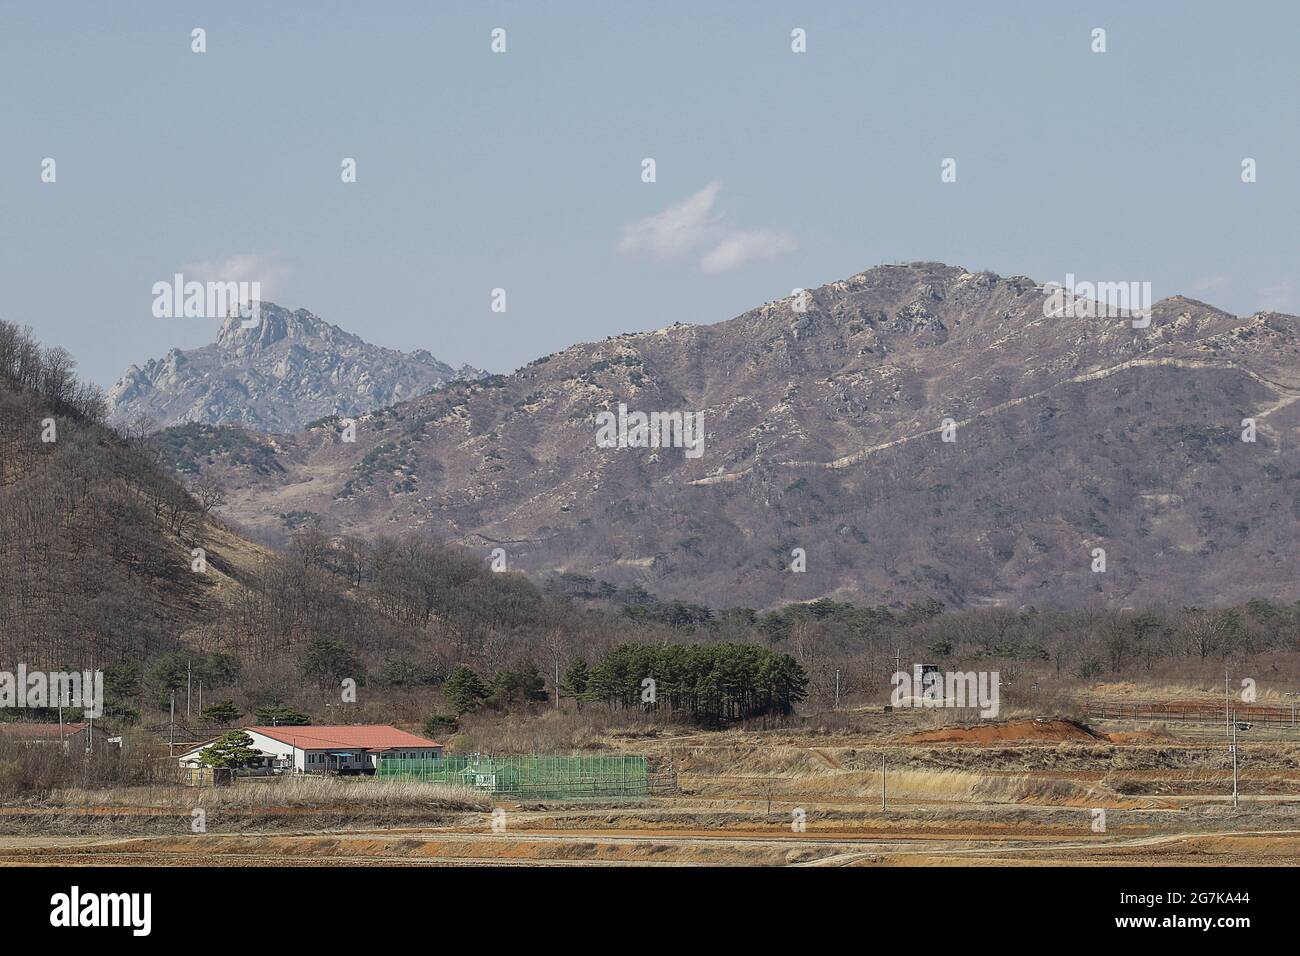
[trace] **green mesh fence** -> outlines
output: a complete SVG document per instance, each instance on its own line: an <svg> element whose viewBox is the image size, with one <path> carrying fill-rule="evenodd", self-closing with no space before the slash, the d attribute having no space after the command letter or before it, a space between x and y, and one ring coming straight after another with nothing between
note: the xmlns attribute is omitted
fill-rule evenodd
<svg viewBox="0 0 1300 956"><path fill-rule="evenodd" d="M421 759L380 756L377 771L379 777L401 778L472 787L486 792L529 798L554 798L596 796L646 796L651 788L646 756L522 756L496 757L485 755L471 755Z"/></svg>

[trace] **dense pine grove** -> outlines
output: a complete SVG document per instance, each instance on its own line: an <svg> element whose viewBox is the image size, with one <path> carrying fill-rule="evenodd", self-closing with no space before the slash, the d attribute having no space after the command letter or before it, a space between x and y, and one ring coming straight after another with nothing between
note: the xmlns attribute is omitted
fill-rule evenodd
<svg viewBox="0 0 1300 956"><path fill-rule="evenodd" d="M704 721L741 720L772 714L787 716L806 695L807 677L794 659L786 654L778 654L757 644L728 643L686 646L621 645L608 652L592 670L585 697L625 709L641 707Z"/></svg>

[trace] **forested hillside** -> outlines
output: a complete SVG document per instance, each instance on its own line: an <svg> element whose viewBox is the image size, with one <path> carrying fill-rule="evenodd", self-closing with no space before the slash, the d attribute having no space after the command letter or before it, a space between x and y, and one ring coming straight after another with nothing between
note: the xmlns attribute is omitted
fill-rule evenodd
<svg viewBox="0 0 1300 956"><path fill-rule="evenodd" d="M179 635L212 611L217 594L233 585L237 560L248 560L254 549L213 525L205 512L216 499L191 496L142 442L125 437L104 425L105 406L99 388L76 382L74 361L63 348L42 348L25 328L0 321L0 573L0 651L9 665L85 667L146 659L176 645ZM193 548L206 550L207 573L192 572Z"/></svg>

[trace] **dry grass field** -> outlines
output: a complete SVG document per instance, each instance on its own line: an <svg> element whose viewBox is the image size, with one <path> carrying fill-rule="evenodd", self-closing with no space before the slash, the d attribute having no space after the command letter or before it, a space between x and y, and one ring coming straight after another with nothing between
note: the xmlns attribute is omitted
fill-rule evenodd
<svg viewBox="0 0 1300 956"><path fill-rule="evenodd" d="M1238 734L1238 806L1232 804L1232 766L1222 724L1098 721L1015 712L1000 721L963 721L954 713L870 707L805 721L799 728L710 732L668 727L606 728L586 746L601 753L643 753L677 773L677 791L635 800L504 803L467 789L360 779L245 780L230 788L155 787L63 792L0 807L0 864L173 865L719 865L982 866L1076 864L1097 866L1291 864L1300 859L1300 732L1286 727L1251 728ZM206 832L193 832L194 811L202 809Z"/></svg>

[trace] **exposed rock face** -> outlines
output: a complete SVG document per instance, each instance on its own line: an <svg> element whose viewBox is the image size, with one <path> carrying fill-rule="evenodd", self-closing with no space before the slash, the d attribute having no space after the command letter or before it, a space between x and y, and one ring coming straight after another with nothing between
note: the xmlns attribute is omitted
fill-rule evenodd
<svg viewBox="0 0 1300 956"><path fill-rule="evenodd" d="M457 378L478 378L485 373L466 365L456 370L422 349L408 354L370 344L304 310L290 311L272 303L262 303L260 325L244 330L237 316L225 320L215 343L191 351L171 350L161 359L130 367L108 395L112 421L122 423L146 414L163 427L186 423L214 424L237 423L259 431L278 432L299 430L311 421L334 414L352 416L416 397Z"/></svg>
<svg viewBox="0 0 1300 956"><path fill-rule="evenodd" d="M656 594L719 605L765 606L822 596L885 604L937 596L951 606L1208 604L1300 597L1300 319L1270 312L1240 318L1180 296L1153 304L1149 328L1137 329L1129 319L1045 315L1043 289L1034 281L930 263L875 268L810 291L805 304L781 299L714 326L681 325L574 346L513 373L448 387L361 420L355 444L341 442L336 424L261 442L263 452L207 435L185 454L230 486L228 514L265 533L286 531L285 515L320 521L327 531L397 532L413 529L484 548L505 547L510 567L541 575L561 571L645 586ZM594 415L620 406L643 412L702 412L706 433L702 457L679 448L597 447ZM806 551L807 572L789 571L795 548ZM1246 418L1256 422L1256 442L1240 440ZM1098 548L1106 551L1106 571L1093 571Z"/></svg>

